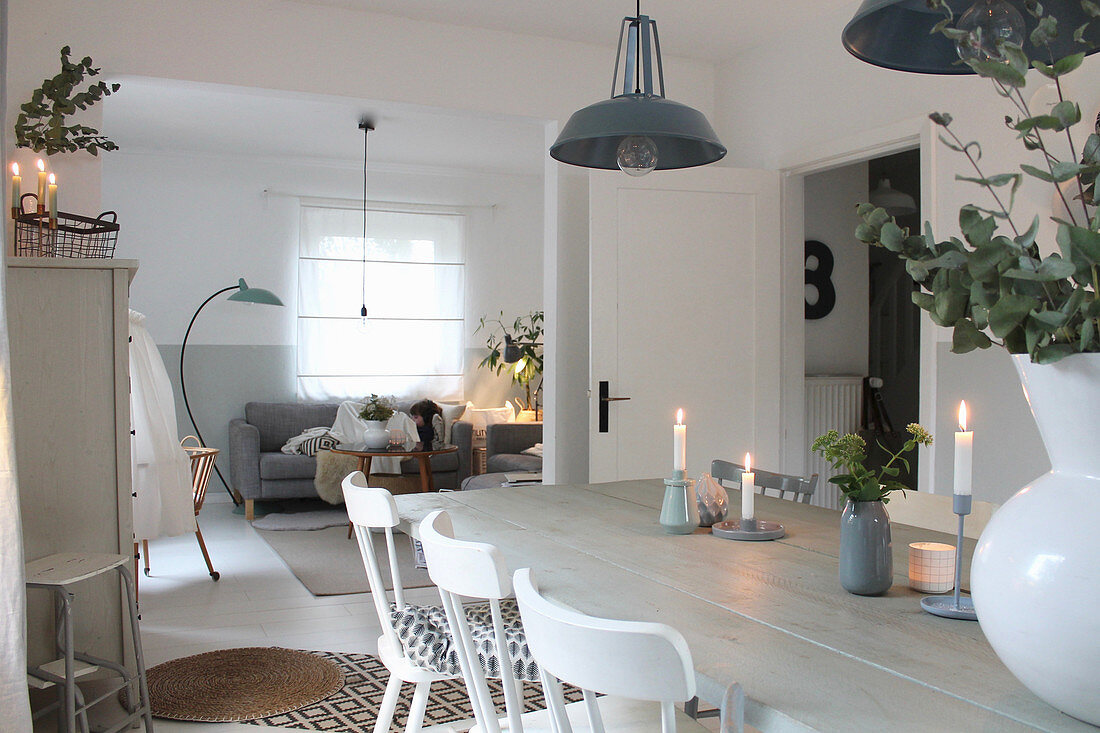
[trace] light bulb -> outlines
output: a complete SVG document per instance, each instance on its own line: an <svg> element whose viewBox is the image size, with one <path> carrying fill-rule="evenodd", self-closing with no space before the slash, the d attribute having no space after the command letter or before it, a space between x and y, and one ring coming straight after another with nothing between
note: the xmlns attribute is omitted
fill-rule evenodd
<svg viewBox="0 0 1100 733"><path fill-rule="evenodd" d="M643 176L654 170L657 164L657 147L653 140L645 136L632 135L624 138L620 143L617 149L617 162L620 169L631 176Z"/></svg>
<svg viewBox="0 0 1100 733"><path fill-rule="evenodd" d="M968 32L968 37L955 43L960 58L966 60L987 61L985 60L1004 61L1004 56L998 45L998 41L1021 45L1024 39L1025 21L1019 11L1005 0L979 0L958 19L957 28Z"/></svg>

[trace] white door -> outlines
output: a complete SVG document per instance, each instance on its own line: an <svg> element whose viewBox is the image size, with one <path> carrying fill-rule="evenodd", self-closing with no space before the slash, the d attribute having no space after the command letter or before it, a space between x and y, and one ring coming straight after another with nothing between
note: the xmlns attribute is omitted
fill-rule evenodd
<svg viewBox="0 0 1100 733"><path fill-rule="evenodd" d="M637 180L620 173L592 172L590 182L591 247L590 312L591 324L590 481L668 476L673 467L673 426L677 409L683 408L687 427L687 471L692 478L709 469L711 459L721 457L738 462L751 450L755 464L765 469L778 466L780 451L780 188L778 172L709 167L679 171L661 171ZM601 405L606 406L605 424L601 433Z"/></svg>

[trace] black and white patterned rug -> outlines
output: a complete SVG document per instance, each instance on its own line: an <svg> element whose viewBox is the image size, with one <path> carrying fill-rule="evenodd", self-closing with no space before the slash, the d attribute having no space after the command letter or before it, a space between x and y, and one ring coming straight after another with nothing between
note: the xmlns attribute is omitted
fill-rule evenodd
<svg viewBox="0 0 1100 733"><path fill-rule="evenodd" d="M328 652L310 652L338 664L344 670L345 684L343 688L322 701L291 712L248 721L249 724L335 733L359 733L372 729L389 677L386 667L375 657L363 654L343 654ZM472 719L473 715L463 680L455 679L432 683L424 721L424 727ZM394 733L404 730L414 687L408 683L402 686L401 696L391 726ZM525 712L545 708L540 684L523 684ZM504 696L498 680L489 680L489 686L498 710L503 716ZM574 702L583 698L579 689L565 687L566 702Z"/></svg>

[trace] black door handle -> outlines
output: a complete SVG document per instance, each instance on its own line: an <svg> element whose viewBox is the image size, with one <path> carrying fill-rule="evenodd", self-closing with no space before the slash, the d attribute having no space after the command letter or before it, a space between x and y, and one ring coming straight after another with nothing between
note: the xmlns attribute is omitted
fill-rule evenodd
<svg viewBox="0 0 1100 733"><path fill-rule="evenodd" d="M609 382L605 380L599 382L598 396L599 400L599 421L598 432L605 433L609 431L609 413L608 406L610 402L631 400L631 397L609 397Z"/></svg>

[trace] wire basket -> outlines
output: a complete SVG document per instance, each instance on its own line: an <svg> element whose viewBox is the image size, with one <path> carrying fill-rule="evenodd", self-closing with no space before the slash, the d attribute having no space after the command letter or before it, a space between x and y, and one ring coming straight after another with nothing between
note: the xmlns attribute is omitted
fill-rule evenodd
<svg viewBox="0 0 1100 733"><path fill-rule="evenodd" d="M104 212L95 218L59 211L52 227L48 213L19 213L15 222L15 255L22 256L73 258L113 258L119 227L115 211ZM25 193L21 199L21 209L25 209L25 204L28 197L34 200L37 210L37 195Z"/></svg>

